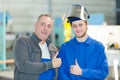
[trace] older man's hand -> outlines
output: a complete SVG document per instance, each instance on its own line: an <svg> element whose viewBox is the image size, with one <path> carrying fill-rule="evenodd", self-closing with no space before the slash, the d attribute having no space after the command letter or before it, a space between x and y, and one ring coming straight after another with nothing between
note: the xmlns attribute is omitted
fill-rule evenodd
<svg viewBox="0 0 120 80"><path fill-rule="evenodd" d="M58 53L56 53L53 58L52 61L53 68L57 68L61 66L62 60L61 62L61 58L57 58Z"/></svg>

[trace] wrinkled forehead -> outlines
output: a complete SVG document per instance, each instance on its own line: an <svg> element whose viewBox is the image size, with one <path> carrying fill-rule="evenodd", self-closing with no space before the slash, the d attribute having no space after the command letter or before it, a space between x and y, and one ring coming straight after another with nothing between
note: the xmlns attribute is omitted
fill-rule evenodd
<svg viewBox="0 0 120 80"><path fill-rule="evenodd" d="M41 23L53 25L54 21L49 17L43 16L39 19L40 20L36 22L38 23Z"/></svg>

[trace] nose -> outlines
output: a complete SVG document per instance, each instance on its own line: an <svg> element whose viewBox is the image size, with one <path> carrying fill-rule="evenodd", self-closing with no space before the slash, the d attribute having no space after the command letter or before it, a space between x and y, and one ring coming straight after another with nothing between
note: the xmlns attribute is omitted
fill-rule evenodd
<svg viewBox="0 0 120 80"><path fill-rule="evenodd" d="M76 28L77 30L81 29L80 26L77 26Z"/></svg>
<svg viewBox="0 0 120 80"><path fill-rule="evenodd" d="M47 30L48 29L47 25L44 25L44 30Z"/></svg>

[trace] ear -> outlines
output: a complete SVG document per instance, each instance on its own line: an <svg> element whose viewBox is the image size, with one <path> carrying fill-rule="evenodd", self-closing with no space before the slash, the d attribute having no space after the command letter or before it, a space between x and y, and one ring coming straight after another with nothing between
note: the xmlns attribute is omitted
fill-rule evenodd
<svg viewBox="0 0 120 80"><path fill-rule="evenodd" d="M34 24L34 28L36 28L38 24L36 21Z"/></svg>
<svg viewBox="0 0 120 80"><path fill-rule="evenodd" d="M85 24L88 25L88 21L85 21Z"/></svg>
<svg viewBox="0 0 120 80"><path fill-rule="evenodd" d="M87 27L88 23L88 21L85 21L86 27L87 25L86 29L88 29L88 25Z"/></svg>

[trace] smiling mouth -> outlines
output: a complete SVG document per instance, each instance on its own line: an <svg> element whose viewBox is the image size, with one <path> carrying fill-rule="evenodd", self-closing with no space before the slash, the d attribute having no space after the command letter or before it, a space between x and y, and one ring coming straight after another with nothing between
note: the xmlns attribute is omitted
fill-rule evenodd
<svg viewBox="0 0 120 80"><path fill-rule="evenodd" d="M41 33L46 35L47 33L48 32L43 32Z"/></svg>
<svg viewBox="0 0 120 80"><path fill-rule="evenodd" d="M83 32L81 31L76 32L79 34Z"/></svg>

